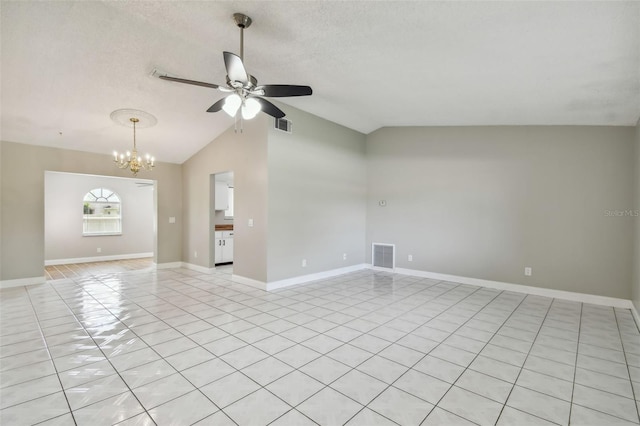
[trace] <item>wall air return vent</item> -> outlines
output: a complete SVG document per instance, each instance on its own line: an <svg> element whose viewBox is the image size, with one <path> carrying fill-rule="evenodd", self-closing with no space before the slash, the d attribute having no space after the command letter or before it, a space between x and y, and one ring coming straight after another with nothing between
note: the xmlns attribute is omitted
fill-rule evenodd
<svg viewBox="0 0 640 426"><path fill-rule="evenodd" d="M391 244L373 243L372 246L372 264L374 269L393 270L395 267L395 245Z"/></svg>
<svg viewBox="0 0 640 426"><path fill-rule="evenodd" d="M288 120L283 118L276 118L275 121L275 128L284 132L288 133L292 133L292 125L291 121Z"/></svg>

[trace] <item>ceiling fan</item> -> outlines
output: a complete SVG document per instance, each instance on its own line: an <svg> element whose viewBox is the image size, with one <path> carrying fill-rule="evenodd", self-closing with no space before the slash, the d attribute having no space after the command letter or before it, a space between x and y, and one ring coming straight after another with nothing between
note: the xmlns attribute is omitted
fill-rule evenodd
<svg viewBox="0 0 640 426"><path fill-rule="evenodd" d="M226 86L174 77L154 70L152 74L164 80L211 88L230 93L229 95L221 99L208 108L206 112L216 112L223 110L234 118L239 110L243 119L252 119L261 110L276 118L283 118L286 113L263 97L278 97L307 96L312 94L312 89L308 86L279 84L273 85L258 85L257 79L252 75L248 74L243 64L244 42L244 30L251 25L252 19L248 16L241 13L237 13L232 16L236 24L240 29L240 56L224 50L223 54L225 66L227 73Z"/></svg>

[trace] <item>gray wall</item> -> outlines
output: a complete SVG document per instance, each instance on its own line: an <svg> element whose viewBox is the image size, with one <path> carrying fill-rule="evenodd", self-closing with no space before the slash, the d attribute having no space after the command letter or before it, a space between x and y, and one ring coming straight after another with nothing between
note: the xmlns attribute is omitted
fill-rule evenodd
<svg viewBox="0 0 640 426"><path fill-rule="evenodd" d="M3 182L2 175L3 175L2 170L2 151L3 153L2 145L2 141L0 141L0 280L2 280L3 272L2 274L3 268L3 260L2 262L3 257L2 252L3 254L3 243L2 245L3 238L2 234L3 226L3 217L2 213L4 209L2 204L3 200L2 193L3 193L2 189L3 187L2 180Z"/></svg>
<svg viewBox="0 0 640 426"><path fill-rule="evenodd" d="M640 209L640 121L636 128L588 127L544 127L384 128L366 136L283 105L294 124L294 134L288 135L271 129L272 120L263 116L245 123L244 133L238 135L230 129L182 165L162 163L142 177L157 180L158 227L156 261L160 263L182 261L210 268L210 174L232 170L236 172L235 273L261 281L273 281L370 261L371 241L397 243L398 267L630 299L640 308L640 217L606 215L606 211ZM109 156L0 141L0 276L2 280L43 276L44 255L44 175L46 170L128 177L130 173L113 167ZM525 265L533 267L533 277L523 276ZM247 219L254 218L254 228L247 227ZM308 260L308 268L301 268L301 258ZM387 207L379 207L378 200L387 200ZM176 224L169 224L168 217L176 217ZM408 253L414 256L414 262L407 262Z"/></svg>
<svg viewBox="0 0 640 426"><path fill-rule="evenodd" d="M364 263L363 243L365 236L366 210L366 180L365 135L285 105L280 105L293 125L293 133L289 134L274 129L270 119L268 163L269 168L268 282ZM301 267L303 257L307 262L307 267ZM348 259L342 260L345 252Z"/></svg>
<svg viewBox="0 0 640 426"><path fill-rule="evenodd" d="M605 210L628 209L633 187L634 153L633 128L613 127L469 127L383 128L367 136L368 183L367 222L367 254L369 262L371 242L396 243L397 267L629 299L632 269L633 217L606 217ZM533 276L524 277L524 266L533 267ZM387 207L379 207L378 200L387 200ZM413 263L407 260L409 254L413 254Z"/></svg>
<svg viewBox="0 0 640 426"><path fill-rule="evenodd" d="M44 171L55 171L125 177L131 177L131 173L114 166L111 156L0 141L2 186L0 205L2 220L2 255L1 262L2 280L38 277L44 276ZM176 164L158 163L154 171L144 172L144 178L158 181L156 199L158 213L157 246L155 260L159 263L180 261L182 257L181 245L182 229L181 166ZM170 224L167 219L171 216L176 217L176 224Z"/></svg>
<svg viewBox="0 0 640 426"><path fill-rule="evenodd" d="M155 211L153 186L140 186L135 183L142 179L129 179L69 173L45 172L45 261L144 253L152 253L154 249L154 235ZM108 188L117 194L121 201L122 234L110 236L83 236L83 199L87 192L100 187ZM102 249L100 253L96 252L98 248Z"/></svg>
<svg viewBox="0 0 640 426"><path fill-rule="evenodd" d="M640 217L635 217L635 227L634 252L633 263L634 269L632 287L632 299L637 311L640 312ZM640 212L640 118L635 126L635 174L634 178L635 188L634 203L633 208L636 212Z"/></svg>
<svg viewBox="0 0 640 426"><path fill-rule="evenodd" d="M260 281L266 281L267 195L267 120L262 113L256 119L244 122L243 132L235 133L232 127L213 141L183 164L183 180L182 193L185 210L185 218L183 243L184 261L192 264L209 268L215 266L211 257L213 247L212 234L212 198L215 192L211 190L212 174L229 171L234 171L235 203L234 232L234 274ZM254 227L248 227L248 218L254 219Z"/></svg>

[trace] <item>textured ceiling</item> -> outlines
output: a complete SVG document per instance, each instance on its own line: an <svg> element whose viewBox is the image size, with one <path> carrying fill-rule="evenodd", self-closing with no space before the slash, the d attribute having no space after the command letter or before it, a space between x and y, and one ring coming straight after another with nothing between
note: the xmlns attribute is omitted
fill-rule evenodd
<svg viewBox="0 0 640 426"><path fill-rule="evenodd" d="M628 2L394 2L195 2L179 1L61 2L1 1L2 70L1 79L1 140L105 153L130 148L132 136L130 130L112 123L108 114L119 108L141 109L157 116L157 126L137 132L140 151L151 151L160 161L183 162L234 123L225 113L209 114L204 111L223 94L214 90L163 81L149 76L154 67L180 77L219 83L226 81L221 51L239 51L239 31L230 18L234 12L248 13L255 21L245 33L245 65L263 83L309 84L315 90L312 97L283 99L288 104L365 133L384 126L431 125L634 125L640 113L640 2Z"/></svg>

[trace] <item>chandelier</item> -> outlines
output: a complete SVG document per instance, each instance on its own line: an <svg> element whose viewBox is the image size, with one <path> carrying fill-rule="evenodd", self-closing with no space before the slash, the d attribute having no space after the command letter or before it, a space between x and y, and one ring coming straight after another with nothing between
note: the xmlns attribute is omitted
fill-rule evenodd
<svg viewBox="0 0 640 426"><path fill-rule="evenodd" d="M133 126L133 150L123 153L113 152L114 162L120 169L129 169L135 177L139 171L144 170L149 171L153 169L155 165L155 158L147 154L144 159L138 154L136 142L136 125L140 125L140 118L133 116L136 111L132 110L116 110L111 115L112 120L120 124ZM149 127L156 124L155 116L139 111L138 113L146 114L149 117L142 117L146 120L142 127ZM128 115L128 124L123 118Z"/></svg>

